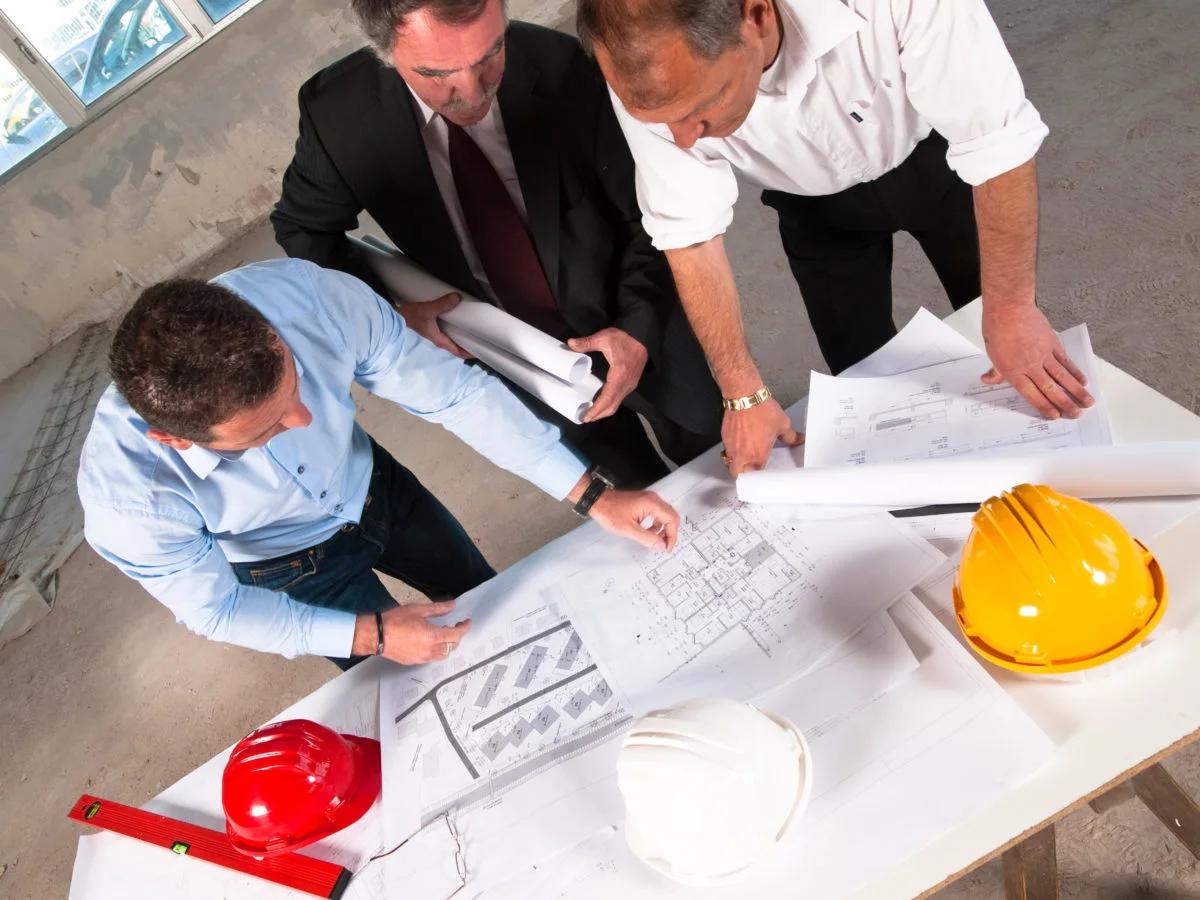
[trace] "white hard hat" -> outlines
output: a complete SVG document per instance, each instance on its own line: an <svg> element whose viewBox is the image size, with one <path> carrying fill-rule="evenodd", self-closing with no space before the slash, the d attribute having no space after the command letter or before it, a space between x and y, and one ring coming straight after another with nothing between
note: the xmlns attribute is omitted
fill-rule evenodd
<svg viewBox="0 0 1200 900"><path fill-rule="evenodd" d="M741 702L699 698L668 710L652 712L637 722L626 736L618 761L618 783L626 805L626 837L634 854L671 879L692 884L710 884L740 873L779 843L806 803L812 778L808 747L801 733L789 722Z"/></svg>

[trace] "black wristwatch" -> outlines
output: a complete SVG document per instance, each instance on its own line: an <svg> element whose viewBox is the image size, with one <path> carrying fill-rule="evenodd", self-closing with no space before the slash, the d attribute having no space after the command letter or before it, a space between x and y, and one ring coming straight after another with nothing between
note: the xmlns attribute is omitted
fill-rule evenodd
<svg viewBox="0 0 1200 900"><path fill-rule="evenodd" d="M615 484L612 475L599 466L594 466L586 472L590 478L590 482L580 499L573 506L575 513L584 518L588 518L591 510L598 498L607 490L614 488Z"/></svg>

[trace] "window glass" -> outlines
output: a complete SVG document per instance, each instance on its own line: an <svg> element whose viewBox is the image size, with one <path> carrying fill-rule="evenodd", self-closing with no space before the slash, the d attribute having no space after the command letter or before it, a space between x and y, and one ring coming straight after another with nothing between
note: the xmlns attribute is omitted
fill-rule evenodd
<svg viewBox="0 0 1200 900"><path fill-rule="evenodd" d="M65 130L66 125L4 57L0 56L0 137L0 175L7 171Z"/></svg>
<svg viewBox="0 0 1200 900"><path fill-rule="evenodd" d="M237 9L247 4L250 0L199 0L199 2L214 23L218 22Z"/></svg>
<svg viewBox="0 0 1200 900"><path fill-rule="evenodd" d="M0 4L13 22L85 103L91 103L144 67L187 36L187 32L158 0L0 0Z"/></svg>

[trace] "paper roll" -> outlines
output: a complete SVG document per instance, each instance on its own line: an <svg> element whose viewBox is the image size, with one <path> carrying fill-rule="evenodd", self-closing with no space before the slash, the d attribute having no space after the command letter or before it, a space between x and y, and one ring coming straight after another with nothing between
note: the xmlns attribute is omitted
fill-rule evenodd
<svg viewBox="0 0 1200 900"><path fill-rule="evenodd" d="M426 302L452 292L460 294L463 299L457 307L440 317L440 321L451 325L547 372L560 380L580 385L591 373L591 359L585 354L572 351L563 343L491 304L483 302L429 274L376 239L356 242L363 248L374 271L396 297L408 302Z"/></svg>
<svg viewBox="0 0 1200 900"><path fill-rule="evenodd" d="M447 322L443 327L449 337L478 359L576 424L580 424L603 383L595 376L588 374L580 383L575 384L556 378L545 371Z"/></svg>
<svg viewBox="0 0 1200 900"><path fill-rule="evenodd" d="M744 502L763 504L857 505L895 508L942 504L978 503L1022 483L1046 484L1066 494L1086 499L1188 495L1200 494L1200 442L1188 441L1063 449L1032 456L996 455L974 455L948 459L752 472L737 477L737 496Z"/></svg>

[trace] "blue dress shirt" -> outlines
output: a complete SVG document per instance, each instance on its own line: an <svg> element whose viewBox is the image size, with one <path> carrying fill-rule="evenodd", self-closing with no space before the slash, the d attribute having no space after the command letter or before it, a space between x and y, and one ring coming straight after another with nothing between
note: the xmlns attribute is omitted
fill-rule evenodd
<svg viewBox="0 0 1200 900"><path fill-rule="evenodd" d="M295 357L301 398L313 415L310 426L283 432L261 447L234 453L217 452L195 445L181 453L146 436L148 426L111 385L103 395L84 446L77 484L85 515L85 536L93 548L164 603L182 624L205 637L284 655L313 654L347 657L352 645L355 614L300 603L281 593L238 583L230 563L276 557L320 544L345 524L358 522L373 468L369 439L355 421L354 382L422 418L442 425L496 464L532 482L558 500L566 496L587 467L561 440L558 429L536 418L498 379L442 350L415 334L386 302L358 279L299 260L276 260L243 267L214 279L260 310Z"/></svg>

